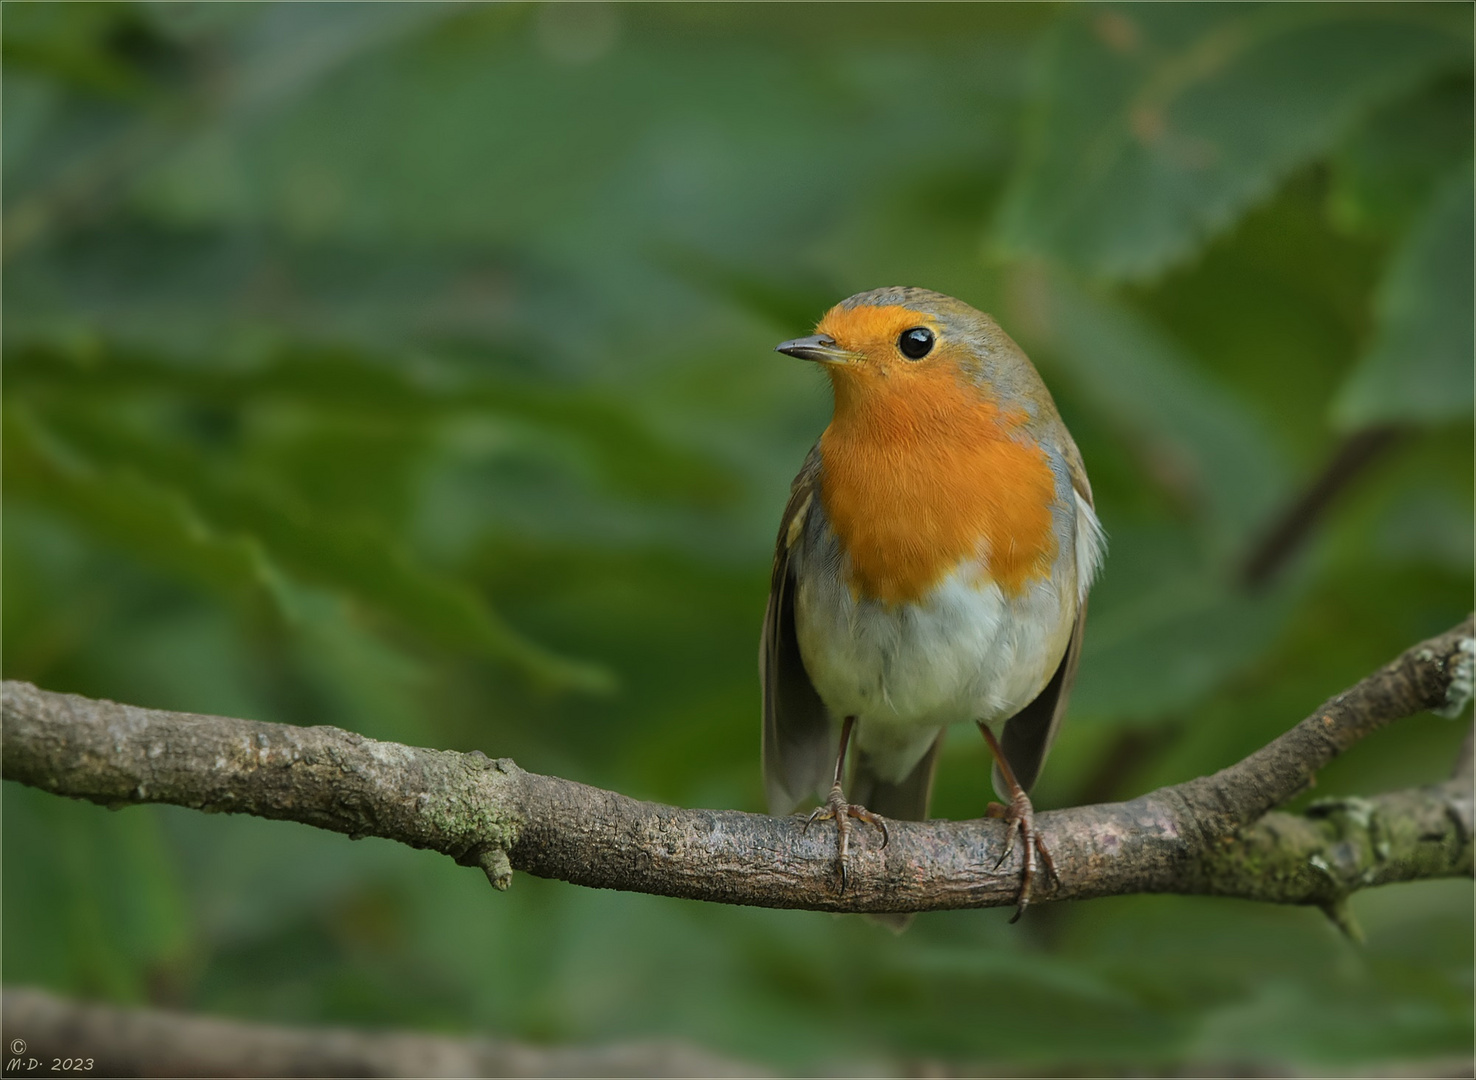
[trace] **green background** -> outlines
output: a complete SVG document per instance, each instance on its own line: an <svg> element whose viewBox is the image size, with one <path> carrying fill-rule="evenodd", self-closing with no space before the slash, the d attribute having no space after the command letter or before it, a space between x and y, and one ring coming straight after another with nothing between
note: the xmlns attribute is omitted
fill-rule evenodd
<svg viewBox="0 0 1476 1080"><path fill-rule="evenodd" d="M1039 365L1084 453L1109 541L1070 719L1035 795L1041 808L1126 797L1228 765L1409 644L1458 622L1472 604L1472 10L1468 5L854 6L8 5L4 9L4 676L134 704L352 729L379 738L514 757L521 766L680 805L761 809L756 649L775 526L792 476L829 414L822 374L770 351L853 291L898 283L945 290L995 314ZM856 918L727 908L517 878L505 896L443 857L286 824L153 807L114 812L4 785L4 982L278 1022L397 1026L563 1043L677 1037L779 1070L894 1070L925 1060L1039 1070L1327 1069L1469 1056L1472 1043L1472 886L1465 880L1386 887L1353 899L1368 943L1344 941L1319 911L1180 897L1135 897L1035 909L1016 927L1002 910L924 915L900 938ZM1352 433L1389 423L1404 433L1316 523L1305 546L1259 591L1236 573L1259 537ZM1420 715L1374 737L1321 774L1317 794L1367 793L1444 778L1466 726ZM982 741L960 729L945 751L933 812L975 818L990 795Z"/></svg>

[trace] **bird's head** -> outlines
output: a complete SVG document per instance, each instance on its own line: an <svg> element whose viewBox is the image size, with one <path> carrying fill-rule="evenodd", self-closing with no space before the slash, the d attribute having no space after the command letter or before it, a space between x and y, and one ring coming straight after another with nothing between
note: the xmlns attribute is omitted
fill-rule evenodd
<svg viewBox="0 0 1476 1080"><path fill-rule="evenodd" d="M834 387L838 418L855 413L955 413L981 408L1023 409L1023 414L1033 414L1035 398L1045 391L1029 361L992 318L963 302L940 293L917 288L890 287L857 294L837 304L821 318L813 335L781 343L775 350L824 365Z"/></svg>

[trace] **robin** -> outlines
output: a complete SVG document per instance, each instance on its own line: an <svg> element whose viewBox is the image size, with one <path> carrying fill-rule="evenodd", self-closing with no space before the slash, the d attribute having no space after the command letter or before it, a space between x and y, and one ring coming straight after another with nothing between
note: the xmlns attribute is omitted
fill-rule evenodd
<svg viewBox="0 0 1476 1080"><path fill-rule="evenodd" d="M830 789L810 820L834 820L838 831L840 887L845 888L850 818L886 829L885 819L925 819L935 765L948 726L976 722L994 758L993 783L1005 803L988 809L1010 826L1001 865L1019 838L1023 862L1016 920L1029 903L1038 862L1054 875L1050 853L1035 829L1029 793L1058 729L1078 665L1087 594L1106 547L1081 457L1035 367L991 317L954 298L919 288L892 287L856 294L826 312L813 335L778 344L776 351L823 365L834 389L834 416L801 468L780 522L760 652L764 720L763 763L770 810L783 814ZM843 786L847 755L854 744L849 799Z"/></svg>

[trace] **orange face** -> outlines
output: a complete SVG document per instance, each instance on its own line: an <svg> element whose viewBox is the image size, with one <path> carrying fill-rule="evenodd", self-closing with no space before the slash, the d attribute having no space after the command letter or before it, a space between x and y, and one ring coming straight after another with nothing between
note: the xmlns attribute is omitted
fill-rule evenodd
<svg viewBox="0 0 1476 1080"><path fill-rule="evenodd" d="M938 320L923 312L899 306L860 306L848 309L838 306L829 311L816 327L816 332L833 338L839 346L862 357L863 361L857 365L873 376L896 372L900 375L920 364L936 363L937 357L931 353L919 360L909 359L900 349L899 340L904 331L915 328L925 328L937 336L941 330Z"/></svg>
<svg viewBox="0 0 1476 1080"><path fill-rule="evenodd" d="M1020 430L1026 414L1003 407L986 384L974 379L965 344L951 341L942 322L927 313L898 306L832 309L816 327L853 358L826 364L835 392L835 416L822 438L822 504L850 560L853 590L890 604L919 600L966 559L979 559L979 576L1014 594L1048 573L1057 550L1051 514L1056 482L1043 450ZM898 339L913 327L931 330L934 340L927 352L915 360L904 353Z"/></svg>

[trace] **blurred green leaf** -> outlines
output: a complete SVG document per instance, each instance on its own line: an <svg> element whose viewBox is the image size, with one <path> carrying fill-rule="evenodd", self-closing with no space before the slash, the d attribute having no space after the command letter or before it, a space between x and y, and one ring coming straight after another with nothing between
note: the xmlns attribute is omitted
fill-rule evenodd
<svg viewBox="0 0 1476 1080"><path fill-rule="evenodd" d="M190 582L237 598L249 594L269 601L280 615L291 618L291 610L279 571L254 538L221 533L205 522L181 491L156 483L127 465L98 468L61 445L27 413L13 405L5 413L4 481L8 492L60 512L90 532Z"/></svg>
<svg viewBox="0 0 1476 1080"><path fill-rule="evenodd" d="M1174 270L1152 285L1139 284L1124 292L1135 311L1182 346L1183 353L1264 418L1270 444L1286 454L1294 476L1319 467L1333 451L1326 425L1308 420L1330 398L1346 374L1351 358L1366 345L1371 321L1370 302L1387 258L1386 246L1367 234L1350 234L1334 225L1325 210L1329 196L1327 170L1315 165L1298 173L1268 202L1246 214L1233 230L1215 239L1196 260Z"/></svg>
<svg viewBox="0 0 1476 1080"><path fill-rule="evenodd" d="M1472 81L1466 77L1445 79L1376 111L1334 154L1329 209L1334 221L1345 230L1385 235L1402 233L1416 216L1428 206L1432 190L1458 165L1470 141Z"/></svg>
<svg viewBox="0 0 1476 1080"><path fill-rule="evenodd" d="M667 245L656 252L656 257L673 272L744 309L769 320L780 328L811 327L837 300L835 286L807 279L787 268L778 274L773 271L763 272L737 265L726 264L706 253L673 245Z"/></svg>
<svg viewBox="0 0 1476 1080"><path fill-rule="evenodd" d="M168 362L131 350L93 345L70 349L24 344L7 351L4 370L7 381L15 394L50 393L80 400L115 401L120 397L152 394L234 409L263 404L294 404L320 415L355 415L392 428L425 431L431 423L461 418L508 417L587 445L587 464L619 489L636 495L720 504L734 496L735 479L715 462L659 437L638 417L616 403L583 390L459 372L445 364L392 365L386 360L341 347L296 347L279 350L264 362L231 366L197 362Z"/></svg>
<svg viewBox="0 0 1476 1080"><path fill-rule="evenodd" d="M106 470L80 464L70 484L55 482L64 474L56 459L37 452L46 440L36 436L22 443L16 470L30 497L107 528L112 539L167 569L181 550L189 556L182 565L190 572L235 585L251 575L262 582L271 581L273 561L308 581L329 585L448 646L471 650L512 665L547 687L605 693L611 687L609 675L600 668L564 659L522 637L494 613L475 591L418 563L406 546L370 524L316 518L308 507L281 497L259 478L233 477L203 462L199 455L140 436L119 424L78 411L58 425L66 442L94 461L108 461ZM199 541L223 534L231 539ZM157 493L151 498L138 496L152 489ZM31 434L21 425L21 440Z"/></svg>
<svg viewBox="0 0 1476 1080"><path fill-rule="evenodd" d="M227 110L249 115L302 94L347 63L388 44L401 44L463 9L455 3L428 2L409 4L356 3L337 9L321 4L272 4L258 17L243 24L232 40L232 78L227 97Z"/></svg>
<svg viewBox="0 0 1476 1080"><path fill-rule="evenodd" d="M1141 278L1192 255L1208 237L1226 228L1289 172L1333 147L1369 109L1438 74L1470 68L1471 9L1428 5L1152 4L1078 7L1063 24L1045 62L1042 101L1035 111L1030 147L996 220L993 244L1003 254L1048 254L1094 276Z"/></svg>
<svg viewBox="0 0 1476 1080"><path fill-rule="evenodd" d="M7 948L5 978L52 983L72 992L137 1003L176 997L186 981L197 932L175 852L162 832L157 812L111 815L94 805L61 799L7 782L5 786L4 845L20 874L6 874L4 901L10 916L30 929Z"/></svg>
<svg viewBox="0 0 1476 1080"><path fill-rule="evenodd" d="M1331 407L1333 421L1345 431L1388 422L1438 423L1471 415L1473 403L1473 364L1476 353L1471 316L1476 277L1473 273L1473 171L1469 160L1437 189L1426 212L1415 222L1394 257L1377 295L1378 330L1371 347L1349 376Z"/></svg>
<svg viewBox="0 0 1476 1080"><path fill-rule="evenodd" d="M1205 550L1222 559L1236 550L1288 487L1288 471L1259 414L1202 368L1157 327L1111 297L1086 291L1063 275L1032 266L1019 272L1011 308L1023 331L1073 384L1135 449L1146 480L1160 484L1199 524Z"/></svg>
<svg viewBox="0 0 1476 1080"><path fill-rule="evenodd" d="M1103 721L1151 722L1202 701L1262 657L1294 607L1295 594L1246 595L1222 568L1204 563L1173 530L1126 527L1111 534L1111 560L1093 594L1093 605L1073 707L1074 717Z"/></svg>
<svg viewBox="0 0 1476 1080"><path fill-rule="evenodd" d="M167 50L167 45L158 39L143 12L131 5L83 2L63 11L46 4L18 5L7 18L0 52L7 68L49 76L96 95L139 101L148 99L149 82L138 62Z"/></svg>

